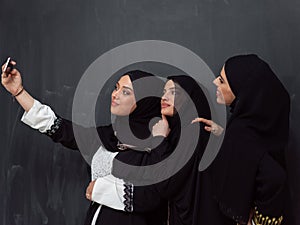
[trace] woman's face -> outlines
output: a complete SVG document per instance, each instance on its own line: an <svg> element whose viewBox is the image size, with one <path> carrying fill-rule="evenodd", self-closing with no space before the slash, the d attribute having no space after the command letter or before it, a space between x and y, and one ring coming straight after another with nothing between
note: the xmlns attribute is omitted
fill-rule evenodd
<svg viewBox="0 0 300 225"><path fill-rule="evenodd" d="M116 86L111 96L111 113L118 116L124 116L128 115L132 112L133 112L136 107L136 102L134 93L132 83L129 76L125 75L120 78L120 79L116 84Z"/></svg>
<svg viewBox="0 0 300 225"><path fill-rule="evenodd" d="M226 76L224 66L223 67L220 73L220 75L212 82L217 86L217 90L216 94L217 98L217 102L220 104L230 105L233 101L235 98L235 96L230 87Z"/></svg>
<svg viewBox="0 0 300 225"><path fill-rule="evenodd" d="M166 116L173 116L174 114L175 109L175 105L176 107L177 112L182 105L183 105L184 101L186 101L186 97L183 90L177 84L175 87L175 83L171 80L168 80L164 86L163 95L161 99L161 114L165 115ZM176 106L175 104L175 95L176 96Z"/></svg>

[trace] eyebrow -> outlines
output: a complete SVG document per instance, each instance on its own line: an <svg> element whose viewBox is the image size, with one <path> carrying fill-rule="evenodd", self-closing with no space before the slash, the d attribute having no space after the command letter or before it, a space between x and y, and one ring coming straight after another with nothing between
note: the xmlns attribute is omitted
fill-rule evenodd
<svg viewBox="0 0 300 225"><path fill-rule="evenodd" d="M133 89L127 86L123 86L123 88L128 89L132 91L133 91Z"/></svg>
<svg viewBox="0 0 300 225"><path fill-rule="evenodd" d="M168 88L168 90L172 90L176 88L174 87L170 87L172 88ZM164 90L166 90L165 87Z"/></svg>
<svg viewBox="0 0 300 225"><path fill-rule="evenodd" d="M122 88L128 89L132 91L133 91L133 89L127 86L122 86ZM120 87L120 86L119 82L115 83Z"/></svg>

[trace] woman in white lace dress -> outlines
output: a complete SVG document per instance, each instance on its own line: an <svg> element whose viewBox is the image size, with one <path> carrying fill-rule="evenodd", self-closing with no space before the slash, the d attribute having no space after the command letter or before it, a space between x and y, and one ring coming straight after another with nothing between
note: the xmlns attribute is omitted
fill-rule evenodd
<svg viewBox="0 0 300 225"><path fill-rule="evenodd" d="M152 147L151 134L149 123L154 117L160 116L160 98L152 97L143 98L148 89L153 97L157 91L161 92L162 82L151 74L141 71L131 71L120 77L111 95L111 103L110 108L111 114L116 116L115 123L95 128L84 128L74 124L71 122L56 115L50 107L41 103L33 98L23 87L21 75L17 69L9 67L5 69L3 64L1 77L3 86L13 95L25 111L22 121L33 128L49 136L53 141L58 142L71 149L79 149L82 145L87 147L92 159L91 164L92 176L92 180L111 174L113 158L121 151L144 150L150 151ZM126 203L130 197L130 185L124 184L125 188L128 188L127 195L122 196L123 205L114 207L114 209L92 202L88 211L85 222L86 225L95 224L108 224L112 225L121 223L127 225L162 225L166 224L167 207L166 202L161 202L161 207L155 211L144 213L127 213L132 210ZM153 78L152 80L155 84L145 85L141 85L141 82L132 82L140 78ZM106 190L106 200L112 203L117 202L109 192L114 190ZM73 127L78 130L82 137L75 138ZM142 166L144 162L137 160L133 163ZM91 200L93 196L87 193L86 198ZM94 136L95 133L99 135L101 141ZM12 65L16 67L16 63L12 61ZM158 97L161 93L156 93ZM152 214L156 215L155 219Z"/></svg>

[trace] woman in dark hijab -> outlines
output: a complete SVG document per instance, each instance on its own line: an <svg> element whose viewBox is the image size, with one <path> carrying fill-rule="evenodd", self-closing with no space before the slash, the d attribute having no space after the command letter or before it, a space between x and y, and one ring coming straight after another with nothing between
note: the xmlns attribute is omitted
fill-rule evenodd
<svg viewBox="0 0 300 225"><path fill-rule="evenodd" d="M211 216L201 219L204 223L209 221L213 224L245 224L252 219L255 224L281 224L286 191L286 177L284 161L284 151L287 145L288 138L290 101L288 93L271 69L268 64L255 55L240 55L228 59L225 64L220 74L213 82L217 87L217 103L229 105L232 113L227 124L224 140L218 155L209 169L210 177L212 181L210 187L217 204L211 204L205 209Z"/></svg>
<svg viewBox="0 0 300 225"><path fill-rule="evenodd" d="M198 177L198 168L200 160L209 139L209 133L205 131L203 124L190 124L195 117L201 117L210 118L210 109L204 93L201 89L198 83L189 76L182 75L180 76L169 76L164 88L164 93L161 100L161 111L163 118L153 128L152 134L160 136L162 142L148 154L144 154L144 160L154 162L165 161L164 167L160 170L156 171L154 180L157 180L151 185L135 185L132 190L132 194L129 203L132 212L146 212L160 207L157 204L163 199L169 200L169 225L176 225L182 224L187 225L194 224L194 220L193 216L195 203L196 184ZM117 189L115 195L120 196L126 194L126 190L120 185L116 185L116 183L135 182L138 178L133 179L126 173L121 172L127 170L118 168L118 166L114 161L113 174L120 179L110 177L111 182L104 182L105 178L100 178L96 181L98 186L92 191L96 201L106 205L111 206L110 202L104 201L97 196L105 195L105 192L100 193L104 185L109 189ZM169 171L173 171L165 177L161 182L160 178ZM161 133L156 130L159 127L168 129L161 129ZM138 179L145 179L144 174ZM137 152L130 152L129 154L134 154ZM200 139L198 135L200 131Z"/></svg>
<svg viewBox="0 0 300 225"><path fill-rule="evenodd" d="M85 128L72 124L72 122L59 117L52 111L50 107L43 105L29 95L23 87L21 76L17 69L3 71L2 77L2 83L8 91L12 93L25 110L22 121L34 128L37 129L51 137L53 141L62 143L65 146L72 149L79 149L79 144L87 149L86 153L93 157L91 165L92 175L93 180L111 173L112 161L119 151L137 149L151 149L149 122L154 117L160 116L160 99L156 97L150 97L144 98L143 95L149 91L149 96L155 96L162 87L162 81L156 78L151 74L141 71L131 71L122 75L117 83L115 88L111 95L111 101L110 110L112 114L116 115L115 125L102 126L95 128ZM143 213L129 213L102 206L96 203L91 203L85 222L86 225L97 224L107 224L111 225L120 223L134 225L134 224L143 225L165 225L166 221L167 205L162 201L160 205L162 210ZM145 89L145 85L141 86L149 77L153 86ZM83 136L75 139L73 128ZM98 138L94 136L94 129L99 135L102 143L97 142ZM151 217L154 212L157 216L155 218ZM139 78L145 78L141 81L137 82ZM87 198L90 198L87 193Z"/></svg>

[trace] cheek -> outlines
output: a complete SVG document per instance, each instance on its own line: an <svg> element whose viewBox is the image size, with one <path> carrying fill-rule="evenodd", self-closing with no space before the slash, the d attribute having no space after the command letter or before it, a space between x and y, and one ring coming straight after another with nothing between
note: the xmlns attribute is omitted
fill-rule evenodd
<svg viewBox="0 0 300 225"><path fill-rule="evenodd" d="M188 99L183 95L178 96L175 100L175 107L177 110L177 111L181 109L184 104L184 103L188 101Z"/></svg>
<svg viewBox="0 0 300 225"><path fill-rule="evenodd" d="M168 104L170 104L172 106L176 105L175 104L175 96L171 95L169 98Z"/></svg>
<svg viewBox="0 0 300 225"><path fill-rule="evenodd" d="M223 95L220 96L223 104L225 103L226 105L230 105L232 102L234 98L231 91L228 89L227 89L223 91Z"/></svg>
<svg viewBox="0 0 300 225"><path fill-rule="evenodd" d="M136 103L134 97L131 97L130 95L130 97L125 100L127 101L124 101L124 108L125 108L130 111L134 111L131 109L136 107Z"/></svg>

